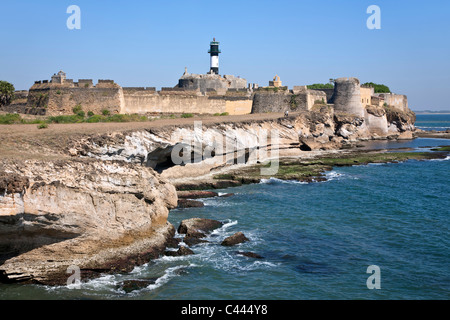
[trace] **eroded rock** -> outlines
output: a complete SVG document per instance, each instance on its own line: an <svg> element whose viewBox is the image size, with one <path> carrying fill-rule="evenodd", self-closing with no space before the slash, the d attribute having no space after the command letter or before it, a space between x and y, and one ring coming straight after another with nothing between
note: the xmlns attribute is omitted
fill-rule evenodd
<svg viewBox="0 0 450 320"><path fill-rule="evenodd" d="M177 194L179 199L195 199L208 198L217 197L218 195L218 193L210 191L200 191L196 190L198 191L178 191Z"/></svg>
<svg viewBox="0 0 450 320"><path fill-rule="evenodd" d="M175 228L167 222L169 210L177 206L177 198L175 188L157 175L152 169L119 162L88 160L38 161L10 162L5 160L1 164L5 171L16 173L3 175L3 186L7 193L0 193L0 272L4 280L13 282L27 279L31 282L50 284L66 284L68 266L77 266L84 271L83 276L99 276L94 270L129 271L136 265L146 263L164 252L166 244L175 235Z"/></svg>
<svg viewBox="0 0 450 320"><path fill-rule="evenodd" d="M222 222L210 219L198 218L193 218L191 219L183 220L180 225L178 229L178 234L190 234L192 235L198 233L207 233L221 227L223 224Z"/></svg>
<svg viewBox="0 0 450 320"><path fill-rule="evenodd" d="M239 251L237 252L236 253L236 254L251 258L258 259L263 259L265 258L260 255L253 252L245 252Z"/></svg>
<svg viewBox="0 0 450 320"><path fill-rule="evenodd" d="M250 241L242 232L238 232L233 235L224 239L222 243L220 244L223 246L232 246L245 242Z"/></svg>
<svg viewBox="0 0 450 320"><path fill-rule="evenodd" d="M195 253L190 249L184 246L182 246L176 251L166 251L165 254L167 256L179 256L194 255Z"/></svg>
<svg viewBox="0 0 450 320"><path fill-rule="evenodd" d="M178 201L178 208L187 208L198 207L196 208L204 207L204 203L200 201L190 200L185 199L181 199L179 200Z"/></svg>

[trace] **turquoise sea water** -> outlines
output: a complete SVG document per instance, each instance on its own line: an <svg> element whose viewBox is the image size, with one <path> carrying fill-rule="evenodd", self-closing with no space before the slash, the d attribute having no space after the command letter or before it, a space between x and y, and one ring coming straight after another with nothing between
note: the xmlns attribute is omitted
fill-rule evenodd
<svg viewBox="0 0 450 320"><path fill-rule="evenodd" d="M164 257L137 268L129 274L107 275L83 284L79 290L62 287L51 288L40 286L0 285L0 299L173 299L178 300L239 299L251 300L346 299L450 299L449 217L450 211L450 159L443 160L415 161L336 168L327 174L328 181L309 184L268 179L259 184L248 185L219 191L236 194L231 197L204 199L205 208L172 209L169 220L177 227L181 220L194 217L210 218L222 221L226 224L208 237L209 243L193 246L195 256L177 257ZM118 284L125 280L158 278L155 284L128 294L121 290ZM402 142L402 146L423 150L427 147L450 144L450 140L419 139ZM380 269L381 290L368 290L366 283L368 276L367 267L376 264ZM252 241L230 248L220 246L222 239L240 230ZM265 258L259 260L236 255L237 250L255 252ZM376 142L370 146L379 147Z"/></svg>

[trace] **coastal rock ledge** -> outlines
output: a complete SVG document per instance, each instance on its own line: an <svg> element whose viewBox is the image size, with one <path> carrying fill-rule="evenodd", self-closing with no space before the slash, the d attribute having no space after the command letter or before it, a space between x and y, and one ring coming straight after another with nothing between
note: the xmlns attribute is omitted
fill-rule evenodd
<svg viewBox="0 0 450 320"><path fill-rule="evenodd" d="M100 161L89 159L46 161L33 160L23 161L3 161L0 166L0 282L12 283L16 282L37 283L52 285L66 285L68 279L74 271L73 267L80 269L81 281L98 276L102 273L131 271L135 265L140 265L160 256L175 233L175 229L167 220L169 210L177 207L177 197L175 188L163 179L152 169L116 161Z"/></svg>

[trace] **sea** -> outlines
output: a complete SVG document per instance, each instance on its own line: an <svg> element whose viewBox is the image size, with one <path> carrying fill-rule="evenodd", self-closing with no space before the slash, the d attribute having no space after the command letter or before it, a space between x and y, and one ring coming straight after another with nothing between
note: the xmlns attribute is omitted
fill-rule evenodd
<svg viewBox="0 0 450 320"><path fill-rule="evenodd" d="M444 131L450 129L450 113L446 114L417 114L417 118L415 124L417 128L427 131L435 130L438 131Z"/></svg>
<svg viewBox="0 0 450 320"><path fill-rule="evenodd" d="M202 199L206 207L171 210L169 221L177 227L183 219L198 217L220 220L225 224L207 237L208 242L191 247L195 255L179 257L163 257L136 268L131 273L107 275L82 283L80 287L67 286L53 287L38 285L0 285L0 300L60 300L291 300L446 300L450 298L450 196L450 158L422 161L410 160L398 163L372 164L336 168L326 173L327 181L307 183L280 180L268 177L260 183L219 190L220 194L233 193L233 196ZM450 145L450 140L419 138L411 141L393 142L368 142L365 148L404 148L424 152L436 146ZM418 126L439 128L448 127L449 116L418 116ZM223 239L239 231L244 233L250 241L233 247L220 246ZM136 291L125 292L121 285L124 281L154 279L153 283ZM254 252L263 258L257 259L243 256L237 252Z"/></svg>

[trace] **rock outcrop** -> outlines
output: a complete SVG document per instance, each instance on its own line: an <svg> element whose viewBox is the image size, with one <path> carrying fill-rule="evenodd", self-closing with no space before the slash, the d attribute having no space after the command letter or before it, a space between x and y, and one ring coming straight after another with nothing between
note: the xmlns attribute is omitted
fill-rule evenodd
<svg viewBox="0 0 450 320"><path fill-rule="evenodd" d="M249 239L241 232L237 232L231 236L224 239L221 244L223 246L232 246L245 242L249 241Z"/></svg>
<svg viewBox="0 0 450 320"><path fill-rule="evenodd" d="M204 203L200 201L191 200L185 199L181 199L179 200L178 201L178 208L193 208L191 207L199 208L204 207Z"/></svg>
<svg viewBox="0 0 450 320"><path fill-rule="evenodd" d="M214 230L221 227L224 223L214 220L210 219L196 218L184 220L180 223L178 230L178 234L186 234L201 233L205 234Z"/></svg>
<svg viewBox="0 0 450 320"><path fill-rule="evenodd" d="M332 105L320 104L315 106L310 110L303 110L290 116L276 119L206 124L199 123L177 127L170 126L158 128L125 132L116 132L80 139L74 142L67 150L68 154L102 160L118 160L153 168L165 178L174 183L182 182L184 183L234 164L250 164L264 161L276 156L301 156L305 151L328 150L335 150L354 145L360 141L376 139L411 139L414 131L414 113L400 111L395 109L373 106L363 108L356 114L336 110Z"/></svg>
<svg viewBox="0 0 450 320"><path fill-rule="evenodd" d="M193 218L191 219L183 220L178 228L178 234L186 234L183 240L186 244L190 246L195 245L201 243L207 242L207 240L202 239L207 236L207 234L220 227L224 224L222 222L214 220L201 218Z"/></svg>
<svg viewBox="0 0 450 320"><path fill-rule="evenodd" d="M145 263L164 252L165 244L175 233L174 227L166 221L170 210L177 205L176 189L151 169L143 166L134 166L122 162L98 161L85 159L66 161L2 161L0 178L0 281L6 282L23 281L48 284L66 284L68 266L77 266L81 271L82 279L96 275L100 272L131 270L135 265Z"/></svg>

